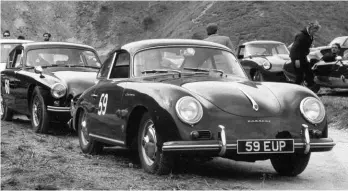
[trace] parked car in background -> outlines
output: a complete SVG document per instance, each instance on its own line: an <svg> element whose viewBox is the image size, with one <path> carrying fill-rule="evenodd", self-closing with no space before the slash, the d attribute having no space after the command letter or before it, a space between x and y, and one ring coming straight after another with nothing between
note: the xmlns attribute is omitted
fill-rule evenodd
<svg viewBox="0 0 348 191"><path fill-rule="evenodd" d="M175 161L182 157L208 159L219 156L230 159L251 162L270 159L273 166L277 172L284 175L295 176L304 171L310 158L311 152L331 151L335 144L328 136L328 128L325 107L316 94L306 88L289 83L259 82L250 81L240 64L229 48L219 44L200 40L178 39L152 39L129 43L111 53L102 66L98 74L98 83L86 90L72 106L73 120L72 124L78 132L80 146L83 153L96 154L102 152L104 146L115 145L137 151L143 168L147 173L166 174L171 172ZM287 49L281 49L285 54Z"/></svg>
<svg viewBox="0 0 348 191"><path fill-rule="evenodd" d="M70 111L70 105L72 100L77 98L84 90L94 85L96 79L96 75L101 65L97 54L94 48L86 45L60 42L35 42L16 46L9 54L9 58L5 69L1 74L1 95L3 99L1 106L3 113L1 117L4 120L11 120L14 113L19 113L24 114L30 117L32 126L35 132L42 133L47 133L50 126L49 122L58 122L65 123L71 118Z"/></svg>
<svg viewBox="0 0 348 191"><path fill-rule="evenodd" d="M340 44L341 48L341 50L343 53L343 55L347 55L348 58L348 36L339 36L341 37L337 37L330 42L327 46L322 46L314 48L311 48L309 55L307 57L311 64L313 65L319 61L322 57L322 56L331 51L331 48L332 44L336 43Z"/></svg>
<svg viewBox="0 0 348 191"><path fill-rule="evenodd" d="M244 43L238 47L237 52L237 56L242 66L251 79L255 81L272 81L285 82L285 78L282 70L283 66L286 62L290 61L289 51L284 43L276 41L270 41L261 40L257 41L252 41Z"/></svg>
<svg viewBox="0 0 348 191"><path fill-rule="evenodd" d="M29 40L10 39L0 39L0 46L1 52L0 57L1 55L0 62L0 72L6 68L6 63L8 56L9 52L16 46L22 44L30 42L34 42Z"/></svg>

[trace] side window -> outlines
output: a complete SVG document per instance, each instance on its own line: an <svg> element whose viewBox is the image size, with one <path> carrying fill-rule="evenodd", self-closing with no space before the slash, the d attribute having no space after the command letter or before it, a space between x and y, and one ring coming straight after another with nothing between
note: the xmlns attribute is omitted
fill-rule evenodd
<svg viewBox="0 0 348 191"><path fill-rule="evenodd" d="M116 62L113 67L110 74L110 78L128 78L129 76L130 57L127 52L120 52L122 53L118 53L116 58Z"/></svg>
<svg viewBox="0 0 348 191"><path fill-rule="evenodd" d="M346 40L342 45L342 47L348 47L348 37Z"/></svg>
<svg viewBox="0 0 348 191"><path fill-rule="evenodd" d="M240 47L240 49L238 53L238 59L240 59L244 58L244 55L245 47Z"/></svg>
<svg viewBox="0 0 348 191"><path fill-rule="evenodd" d="M98 73L97 78L107 78L110 68L114 59L115 53L114 53L110 55L109 56L106 60L105 60Z"/></svg>
<svg viewBox="0 0 348 191"><path fill-rule="evenodd" d="M21 64L22 50L19 49L19 50L14 51L14 53L11 66L9 67L14 68L18 68L22 65Z"/></svg>

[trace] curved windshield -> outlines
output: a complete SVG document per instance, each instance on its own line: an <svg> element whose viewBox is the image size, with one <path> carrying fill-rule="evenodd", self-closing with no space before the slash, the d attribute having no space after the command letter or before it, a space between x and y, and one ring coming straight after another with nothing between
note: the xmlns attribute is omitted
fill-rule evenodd
<svg viewBox="0 0 348 191"><path fill-rule="evenodd" d="M223 50L211 48L191 47L172 47L170 48L160 48L145 50L140 52L135 55L134 60L134 75L137 76L146 75L150 73L165 72L204 72L217 71L221 72L225 74L229 74L236 75L242 77L246 77L245 73L237 60L232 53Z"/></svg>
<svg viewBox="0 0 348 191"><path fill-rule="evenodd" d="M14 44L10 43L12 44L1 44L1 63L5 63L7 60L9 53L15 46L16 46L21 44Z"/></svg>
<svg viewBox="0 0 348 191"><path fill-rule="evenodd" d="M73 67L85 67L100 68L101 65L98 56L93 52L89 50L76 49L66 48L54 48L50 49L37 49L28 51L27 56L26 62L26 66L43 66L48 67L52 66Z"/></svg>
<svg viewBox="0 0 348 191"><path fill-rule="evenodd" d="M289 54L289 52L287 48L284 44L270 43L266 44L249 44L245 46L245 48L244 57L253 56L269 56L281 54Z"/></svg>

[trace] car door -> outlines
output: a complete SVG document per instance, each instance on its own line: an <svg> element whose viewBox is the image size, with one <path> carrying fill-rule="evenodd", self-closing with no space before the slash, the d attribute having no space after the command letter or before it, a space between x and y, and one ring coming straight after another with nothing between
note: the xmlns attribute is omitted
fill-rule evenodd
<svg viewBox="0 0 348 191"><path fill-rule="evenodd" d="M86 94L91 97L86 98L90 101L88 101L88 108L92 108L87 110L87 119L88 121L87 126L91 134L98 135L103 134L102 124L98 114L100 95L99 97L96 93L96 89L101 88L99 87L104 86L105 83L108 83L108 76L110 72L110 69L115 59L115 53L112 54L111 53L103 63L97 75L96 83L91 91L91 94Z"/></svg>
<svg viewBox="0 0 348 191"><path fill-rule="evenodd" d="M19 79L17 74L21 69L21 63L22 53L23 49L22 49L21 45L10 52L7 65L5 70L1 72L1 73L2 94L4 101L8 108L21 113L23 112L21 108L17 104L20 91L18 88L20 87L20 79Z"/></svg>
<svg viewBox="0 0 348 191"><path fill-rule="evenodd" d="M95 89L94 93L98 98L98 108L97 113L100 125L101 130L100 135L113 142L117 144L123 145L125 137L124 132L126 123L125 119L125 115L127 112L126 108L122 108L122 100L129 76L130 57L128 52L124 51L120 51L116 53L116 58L112 66L108 79Z"/></svg>

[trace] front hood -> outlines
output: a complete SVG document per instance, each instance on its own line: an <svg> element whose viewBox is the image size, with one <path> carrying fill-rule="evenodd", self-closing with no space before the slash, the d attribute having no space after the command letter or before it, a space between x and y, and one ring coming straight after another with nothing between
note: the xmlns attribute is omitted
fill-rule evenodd
<svg viewBox="0 0 348 191"><path fill-rule="evenodd" d="M286 62L290 61L290 59L289 55L285 54L280 54L276 55L268 56L266 58L272 65L272 66L271 70L278 71L282 71L283 66Z"/></svg>
<svg viewBox="0 0 348 191"><path fill-rule="evenodd" d="M260 83L256 83L249 81L198 81L182 84L181 86L186 89L208 100L223 111L236 115L241 116L266 117L274 116L279 114L281 109L279 102L273 93L265 86ZM255 104L257 105L255 110Z"/></svg>
<svg viewBox="0 0 348 191"><path fill-rule="evenodd" d="M96 80L97 70L85 70L81 71L73 70L75 71L60 70L62 71L56 70L52 70L54 71L45 71L44 74L57 78L63 83L67 86L67 95L71 95L75 96L80 94L85 90L90 87L94 85Z"/></svg>
<svg viewBox="0 0 348 191"><path fill-rule="evenodd" d="M268 60L271 64L272 66L271 71L282 71L283 66L286 62L290 61L290 58L288 54L279 54L277 55L266 56L258 57L253 57L253 60L257 62L258 62L261 66L264 61L264 59Z"/></svg>

